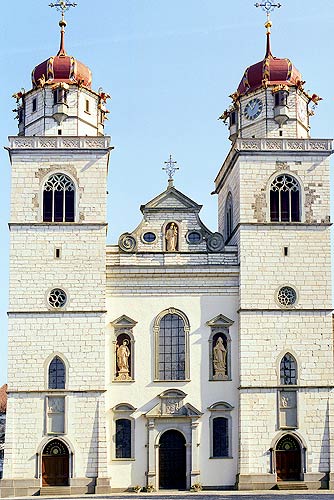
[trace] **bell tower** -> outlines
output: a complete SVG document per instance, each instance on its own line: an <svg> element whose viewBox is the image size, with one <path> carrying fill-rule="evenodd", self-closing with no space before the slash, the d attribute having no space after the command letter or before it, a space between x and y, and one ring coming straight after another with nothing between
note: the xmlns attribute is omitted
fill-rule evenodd
<svg viewBox="0 0 334 500"><path fill-rule="evenodd" d="M237 245L240 265L239 314L240 377L239 398L239 467L237 483L239 489L269 489L281 481L304 481L309 487L320 488L321 482L331 480L333 459L329 439L331 431L327 416L333 405L331 389L333 384L330 225L330 193L329 160L332 150L332 140L310 138L309 121L320 98L305 92L301 75L289 59L273 57L271 49L269 14L266 25L266 53L263 60L247 68L236 91L232 96L232 106L220 117L228 122L232 146L215 180L219 211L219 231L223 232L226 245ZM260 4L268 13L277 5L270 1ZM317 414L317 426L312 425ZM289 447L292 453L283 455Z"/></svg>
<svg viewBox="0 0 334 500"><path fill-rule="evenodd" d="M5 496L36 494L43 488L63 487L67 493L110 492L110 481L107 475L107 459L104 394L105 384L105 308L106 184L111 138L104 135L104 122L107 113L106 101L109 96L101 90L97 92L92 89L91 72L87 66L68 54L65 49L65 11L76 4L62 1L51 5L61 11L61 39L59 52L33 68L31 90L16 93L19 136L10 137L8 149L12 171L10 230L11 244L10 269L8 403L4 474L0 486Z"/></svg>

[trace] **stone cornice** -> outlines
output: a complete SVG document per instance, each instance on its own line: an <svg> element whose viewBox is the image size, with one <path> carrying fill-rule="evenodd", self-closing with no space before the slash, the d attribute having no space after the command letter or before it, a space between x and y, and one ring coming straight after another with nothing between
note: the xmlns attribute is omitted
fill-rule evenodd
<svg viewBox="0 0 334 500"><path fill-rule="evenodd" d="M289 155L293 154L308 155L330 156L333 152L334 143L332 139L309 139L287 138L238 138L233 144L231 149L226 158L215 180L215 191L211 194L217 194L238 157L243 154L252 155L263 155L268 156L268 154L277 153L281 155Z"/></svg>
<svg viewBox="0 0 334 500"><path fill-rule="evenodd" d="M75 136L9 136L9 147L4 148L13 153L22 150L57 150L58 153L61 150L78 150L78 152L84 150L104 150L109 151L114 148L110 144L111 137L107 136L83 136L79 137Z"/></svg>

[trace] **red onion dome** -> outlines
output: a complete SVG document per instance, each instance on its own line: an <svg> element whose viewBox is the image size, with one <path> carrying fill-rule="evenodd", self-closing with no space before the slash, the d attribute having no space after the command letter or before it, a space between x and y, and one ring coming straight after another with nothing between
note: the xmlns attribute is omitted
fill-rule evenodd
<svg viewBox="0 0 334 500"><path fill-rule="evenodd" d="M270 33L267 33L267 49L265 57L263 60L247 68L239 85L237 91L237 95L244 95L263 86L283 84L289 86L297 86L301 84L302 76L289 59L276 58L272 55L270 47Z"/></svg>
<svg viewBox="0 0 334 500"><path fill-rule="evenodd" d="M66 53L64 45L64 37L66 22L65 20L61 20L59 24L61 28L61 37L60 48L56 56L51 57L34 68L32 72L32 83L34 87L42 86L45 84L51 84L63 82L69 84L78 84L90 88L92 83L92 74L90 69L85 65L73 57L70 56Z"/></svg>

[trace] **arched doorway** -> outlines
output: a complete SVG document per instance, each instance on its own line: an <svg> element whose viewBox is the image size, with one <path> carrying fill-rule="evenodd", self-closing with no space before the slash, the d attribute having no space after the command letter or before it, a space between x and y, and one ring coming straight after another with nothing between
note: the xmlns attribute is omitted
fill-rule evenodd
<svg viewBox="0 0 334 500"><path fill-rule="evenodd" d="M159 488L166 489L186 489L186 441L182 433L176 430L167 430L161 435L159 443Z"/></svg>
<svg viewBox="0 0 334 500"><path fill-rule="evenodd" d="M43 450L42 457L42 486L68 486L69 480L69 453L68 449L64 443L57 439L55 439L46 444Z"/></svg>
<svg viewBox="0 0 334 500"><path fill-rule="evenodd" d="M301 448L299 443L296 438L289 434L282 437L278 442L276 446L276 463L277 481L297 481L301 479Z"/></svg>

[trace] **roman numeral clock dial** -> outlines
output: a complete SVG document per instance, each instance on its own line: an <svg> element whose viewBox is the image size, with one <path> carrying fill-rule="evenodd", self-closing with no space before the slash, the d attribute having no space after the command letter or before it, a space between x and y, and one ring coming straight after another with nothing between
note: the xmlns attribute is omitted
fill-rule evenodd
<svg viewBox="0 0 334 500"><path fill-rule="evenodd" d="M250 120L254 120L255 119L261 114L263 107L262 101L258 98L254 98L249 101L245 107L244 114L245 117Z"/></svg>

